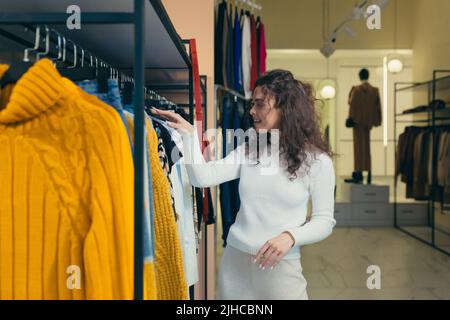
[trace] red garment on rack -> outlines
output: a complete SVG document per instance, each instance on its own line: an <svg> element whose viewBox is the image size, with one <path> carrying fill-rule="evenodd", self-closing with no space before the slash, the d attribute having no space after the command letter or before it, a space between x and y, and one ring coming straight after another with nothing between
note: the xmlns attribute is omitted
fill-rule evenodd
<svg viewBox="0 0 450 320"><path fill-rule="evenodd" d="M259 74L262 75L266 72L266 57L267 55L266 48L265 33L264 24L260 21L259 28Z"/></svg>
<svg viewBox="0 0 450 320"><path fill-rule="evenodd" d="M250 19L251 27L251 64L250 85L250 89L253 90L254 86L255 83L258 77L258 56L257 35L257 27L254 15L251 15Z"/></svg>
<svg viewBox="0 0 450 320"><path fill-rule="evenodd" d="M198 56L196 46L196 39L190 39L190 45L194 86L195 117L197 127L197 131L202 152L202 154L207 146L207 140L202 139L204 130L204 119L202 107L202 99L200 81L200 77L198 61ZM209 221L208 217L212 208L210 189L205 187L202 192L203 199L202 218L206 223L215 223L214 219L210 219L213 221Z"/></svg>

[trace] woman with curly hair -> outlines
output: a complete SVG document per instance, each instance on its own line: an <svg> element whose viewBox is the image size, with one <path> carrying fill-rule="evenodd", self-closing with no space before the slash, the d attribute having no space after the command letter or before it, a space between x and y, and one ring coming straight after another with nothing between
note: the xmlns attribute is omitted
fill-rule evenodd
<svg viewBox="0 0 450 320"><path fill-rule="evenodd" d="M179 130L183 137L185 160L191 184L197 187L209 187L240 178L239 189L241 204L236 220L230 229L219 272L219 299L308 299L300 258L300 247L323 240L330 235L336 222L333 216L335 179L332 156L329 145L321 135L315 108L315 99L311 86L295 79L291 72L283 70L272 70L256 81L252 96L252 107L250 111L257 138L250 138L221 160L205 162L194 127L177 114L156 109L154 113L166 118L171 126ZM309 198L313 203L311 219L306 222ZM267 170L267 164L277 163L279 170ZM268 144L260 143L262 136L268 137ZM247 161L252 158L257 161Z"/></svg>

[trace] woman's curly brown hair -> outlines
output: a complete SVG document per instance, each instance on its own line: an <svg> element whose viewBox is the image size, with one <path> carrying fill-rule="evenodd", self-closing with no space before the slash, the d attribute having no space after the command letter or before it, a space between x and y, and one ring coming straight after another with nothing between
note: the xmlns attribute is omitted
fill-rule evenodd
<svg viewBox="0 0 450 320"><path fill-rule="evenodd" d="M311 151L314 155L321 152L325 153L331 157L333 156L329 143L322 135L320 129L320 121L316 111L315 104L316 100L312 86L308 84L295 79L292 73L286 70L276 69L266 73L255 82L254 89L260 87L263 93L268 97L273 97L275 100L274 107L281 111L280 128L280 155L284 155L287 162L287 169L291 180L296 179L298 170L303 164L308 171L310 165L306 155Z"/></svg>

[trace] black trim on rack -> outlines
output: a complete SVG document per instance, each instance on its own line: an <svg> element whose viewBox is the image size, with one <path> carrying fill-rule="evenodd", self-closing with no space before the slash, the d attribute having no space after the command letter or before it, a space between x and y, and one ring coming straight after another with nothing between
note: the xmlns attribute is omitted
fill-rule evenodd
<svg viewBox="0 0 450 320"><path fill-rule="evenodd" d="M160 18L168 33L183 59L188 67L191 67L191 61L182 43L181 39L178 34L169 17L161 1L162 0L149 0L155 11Z"/></svg>
<svg viewBox="0 0 450 320"><path fill-rule="evenodd" d="M397 194L398 176L394 174L394 227L408 235L422 242L447 255L450 256L450 252L443 249L436 245L435 232L435 194L437 186L437 152L438 147L436 139L436 121L445 120L450 120L450 117L436 117L436 114L446 109L435 110L437 109L435 108L421 112L402 114L404 113L397 113L397 93L402 91L411 90L422 86L427 87L428 93L428 104L436 99L437 82L441 85L444 82L444 88L448 88L450 88L450 84L446 87L444 81L450 80L450 76L446 76L437 78L437 73L450 73L450 70L434 70L432 80L424 82L415 83L401 82L396 82L394 86L394 145L397 149L397 123L428 123L430 128L432 128L432 135L433 139L432 144L432 181L430 198L427 202L428 216L431 226L426 226L427 228L431 228L431 241L422 238L405 229L398 224L397 213ZM400 116L409 115L415 115L413 114L427 115L428 119L420 119L400 120L396 119ZM395 161L397 161L397 152L395 152ZM408 86L399 88L397 87L404 85Z"/></svg>

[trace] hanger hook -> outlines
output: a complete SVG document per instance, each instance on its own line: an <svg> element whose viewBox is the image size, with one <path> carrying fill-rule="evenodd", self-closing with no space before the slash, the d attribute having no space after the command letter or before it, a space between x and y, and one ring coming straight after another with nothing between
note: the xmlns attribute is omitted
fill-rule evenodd
<svg viewBox="0 0 450 320"><path fill-rule="evenodd" d="M52 60L55 64L60 58L61 60L62 55L61 42L61 35L55 30L54 29L50 29L50 32L54 32L57 36L57 42L58 54L56 58L52 59Z"/></svg>
<svg viewBox="0 0 450 320"><path fill-rule="evenodd" d="M67 41L65 37L63 35L62 40L62 57L61 61L64 62L65 62L66 58L66 43Z"/></svg>
<svg viewBox="0 0 450 320"><path fill-rule="evenodd" d="M67 38L67 42L69 42L73 44L73 58L74 62L72 66L68 67L69 68L71 69L76 67L77 65L77 46L72 40L68 39Z"/></svg>
<svg viewBox="0 0 450 320"><path fill-rule="evenodd" d="M84 66L85 51L84 48L80 47L81 51L81 68L85 67Z"/></svg>
<svg viewBox="0 0 450 320"><path fill-rule="evenodd" d="M46 34L45 39L46 44L45 45L45 51L41 53L42 52L38 52L36 56L36 60L40 60L41 56L47 55L49 53L50 49L50 38L49 36L50 32L48 26L44 26Z"/></svg>
<svg viewBox="0 0 450 320"><path fill-rule="evenodd" d="M34 47L32 48L26 48L24 51L24 56L23 61L28 62L30 61L29 56L29 52L32 51L36 51L39 49L40 39L40 26L37 26L35 32L35 40Z"/></svg>

